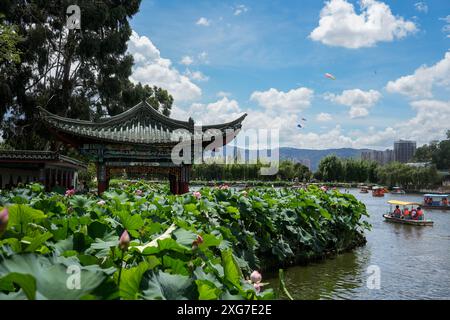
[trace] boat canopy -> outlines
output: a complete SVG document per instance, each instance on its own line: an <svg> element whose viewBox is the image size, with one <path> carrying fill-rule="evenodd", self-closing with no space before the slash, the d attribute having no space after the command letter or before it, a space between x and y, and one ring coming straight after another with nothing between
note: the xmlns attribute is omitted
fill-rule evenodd
<svg viewBox="0 0 450 320"><path fill-rule="evenodd" d="M395 200L391 200L387 202L390 204L395 205L407 206L408 205L415 205L419 206L422 204L414 202L408 202Z"/></svg>
<svg viewBox="0 0 450 320"><path fill-rule="evenodd" d="M433 197L437 198L441 197L442 198L447 198L450 196L446 194L425 194L424 197L429 197L433 198Z"/></svg>

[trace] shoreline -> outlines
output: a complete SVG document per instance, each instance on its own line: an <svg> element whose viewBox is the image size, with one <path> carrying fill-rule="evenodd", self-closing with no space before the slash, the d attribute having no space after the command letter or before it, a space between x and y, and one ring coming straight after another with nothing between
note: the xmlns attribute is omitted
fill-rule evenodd
<svg viewBox="0 0 450 320"><path fill-rule="evenodd" d="M362 183L356 183L338 182L334 183L328 182L319 182L301 183L286 181L225 181L191 181L190 184L192 186L203 186L212 187L221 185L226 184L232 187L272 187L270 186L279 187L290 187L299 188L306 187L311 185L333 187L350 189L351 188L356 189L361 187ZM404 189L406 193L413 194L419 194L434 193L441 194L450 193L450 188L445 189L441 187L436 189L428 189L424 188L418 189ZM378 184L365 184L369 186L377 185Z"/></svg>

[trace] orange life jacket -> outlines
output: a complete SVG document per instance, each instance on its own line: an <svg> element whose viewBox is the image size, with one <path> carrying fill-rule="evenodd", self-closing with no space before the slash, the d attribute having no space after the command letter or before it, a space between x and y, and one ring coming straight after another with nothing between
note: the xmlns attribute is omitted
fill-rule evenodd
<svg viewBox="0 0 450 320"><path fill-rule="evenodd" d="M410 214L409 210L404 210L404 216L408 216Z"/></svg>

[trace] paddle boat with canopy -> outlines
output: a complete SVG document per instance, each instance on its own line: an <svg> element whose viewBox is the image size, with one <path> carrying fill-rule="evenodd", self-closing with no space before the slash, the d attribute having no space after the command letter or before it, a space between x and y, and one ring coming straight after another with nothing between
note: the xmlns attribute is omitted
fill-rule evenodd
<svg viewBox="0 0 450 320"><path fill-rule="evenodd" d="M410 212L414 210L414 206L418 211L421 207L420 203L400 201L396 200L391 200L387 202L390 206L389 212L383 215L386 222L397 223L418 226L433 226L434 222L430 220L426 220L424 213L420 218L416 216L412 216L412 213L409 214L409 217L405 217L404 213L406 209L412 210ZM395 208L398 206L400 209L400 213L398 214L395 213Z"/></svg>
<svg viewBox="0 0 450 320"><path fill-rule="evenodd" d="M447 194L425 194L424 197L423 208L430 210L450 210L449 200L449 195Z"/></svg>
<svg viewBox="0 0 450 320"><path fill-rule="evenodd" d="M385 195L385 189L381 187L380 187L376 186L378 187L373 187L372 190L372 196L375 197L384 197Z"/></svg>
<svg viewBox="0 0 450 320"><path fill-rule="evenodd" d="M391 190L391 194L406 194L405 190L401 189L403 188L397 187L393 187L392 192Z"/></svg>
<svg viewBox="0 0 450 320"><path fill-rule="evenodd" d="M360 189L360 193L369 193L369 187L365 186L361 186Z"/></svg>

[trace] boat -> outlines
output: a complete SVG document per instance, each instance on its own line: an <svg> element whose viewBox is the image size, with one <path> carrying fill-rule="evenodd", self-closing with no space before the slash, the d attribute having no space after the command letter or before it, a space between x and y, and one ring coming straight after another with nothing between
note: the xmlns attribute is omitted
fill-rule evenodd
<svg viewBox="0 0 450 320"><path fill-rule="evenodd" d="M369 193L369 188L366 186L362 186L360 189L360 193Z"/></svg>
<svg viewBox="0 0 450 320"><path fill-rule="evenodd" d="M384 214L383 216L387 222L397 223L409 225L422 226L433 226L434 222L430 220L407 220L393 217L387 214Z"/></svg>
<svg viewBox="0 0 450 320"><path fill-rule="evenodd" d="M424 219L422 220L404 219L402 216L401 218L395 217L391 214L394 212L393 207L393 206L397 206L402 207L402 212L405 207L409 208L413 208L414 206L418 207L422 207L420 203L400 201L396 200L391 200L387 202L390 206L390 210L387 214L383 214L383 216L386 222L396 223L417 226L433 226L434 222L431 220L426 220L424 215Z"/></svg>
<svg viewBox="0 0 450 320"><path fill-rule="evenodd" d="M391 194L406 194L406 193L402 188L398 187L394 187L391 192Z"/></svg>
<svg viewBox="0 0 450 320"><path fill-rule="evenodd" d="M384 197L385 190L383 189L385 188L377 187L373 187L372 190L372 196L375 197Z"/></svg>
<svg viewBox="0 0 450 320"><path fill-rule="evenodd" d="M424 201L422 205L423 209L434 210L450 210L450 206L448 201L449 195L447 194L425 194L424 197Z"/></svg>

